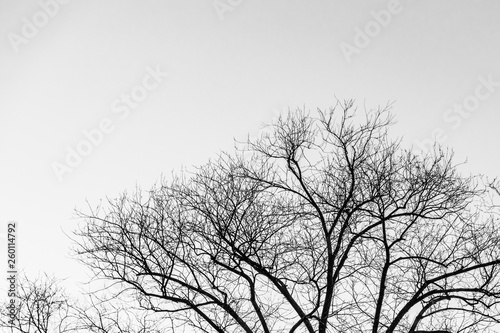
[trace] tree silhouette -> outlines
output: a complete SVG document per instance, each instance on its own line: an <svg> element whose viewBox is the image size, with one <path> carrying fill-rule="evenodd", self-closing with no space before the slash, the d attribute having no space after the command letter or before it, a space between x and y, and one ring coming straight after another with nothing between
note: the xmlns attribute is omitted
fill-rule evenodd
<svg viewBox="0 0 500 333"><path fill-rule="evenodd" d="M0 310L0 328L3 328L2 332L19 333L155 333L166 332L166 328L171 328L162 319L134 308L109 295L95 291L91 293L83 294L76 298L70 297L64 289L60 280L46 274L33 279L23 275L19 278L18 285L19 291L15 306L15 317L13 322L6 303Z"/></svg>
<svg viewBox="0 0 500 333"><path fill-rule="evenodd" d="M3 305L0 311L0 325L5 332L20 333L63 333L70 332L71 328L69 314L72 304L56 278L46 275L33 279L29 279L25 274L19 274L15 307L15 317L12 322L7 306Z"/></svg>
<svg viewBox="0 0 500 333"><path fill-rule="evenodd" d="M140 306L199 332L382 332L386 333L403 332L485 332L500 319L500 244L497 212L486 204L488 186L481 186L479 177L461 175L451 153L438 148L420 155L401 147L400 141L390 141L387 131L393 123L388 107L359 114L350 100L313 117L300 110L281 117L257 139L239 143L235 154L225 154L190 173L181 174L170 181L164 180L147 193L126 194L81 214L86 222L77 233L79 258L99 276L122 283L124 288L133 292Z"/></svg>
<svg viewBox="0 0 500 333"><path fill-rule="evenodd" d="M167 332L165 323L161 319L154 316L143 311L137 311L119 299L106 297L102 295L88 294L86 298L86 305L80 304L72 308L72 328L74 332L81 333L153 333Z"/></svg>

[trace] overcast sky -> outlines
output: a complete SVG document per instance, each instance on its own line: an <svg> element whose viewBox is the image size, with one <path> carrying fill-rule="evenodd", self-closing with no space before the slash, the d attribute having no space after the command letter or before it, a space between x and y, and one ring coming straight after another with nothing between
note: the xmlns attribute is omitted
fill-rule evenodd
<svg viewBox="0 0 500 333"><path fill-rule="evenodd" d="M84 268L70 257L68 237L80 221L74 218L74 208L84 209L86 200L97 205L99 198L112 197L137 185L147 189L163 174L168 175L182 167L202 164L222 150L232 150L234 139L257 134L262 123L269 122L284 109L304 106L313 112L334 105L337 100L355 98L360 108L374 108L393 101L393 112L398 122L392 133L394 137L404 136L404 144L422 146L434 137L456 151L457 161L468 159L467 170L492 176L499 175L500 47L500 2L492 0L474 1L456 0L440 1L292 1L236 0L160 1L46 0L34 1L0 0L0 216L2 253L4 259L6 223L18 221L18 266L31 274L41 271L69 278L70 283L85 280ZM0 269L6 271L6 260L2 259Z"/></svg>

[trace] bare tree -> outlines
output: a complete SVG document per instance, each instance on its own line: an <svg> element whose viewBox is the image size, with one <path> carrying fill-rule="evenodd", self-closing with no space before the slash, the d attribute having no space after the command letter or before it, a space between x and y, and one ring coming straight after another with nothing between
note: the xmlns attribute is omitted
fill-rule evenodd
<svg viewBox="0 0 500 333"><path fill-rule="evenodd" d="M173 332L173 330L167 331L168 328L160 318L144 311L138 311L120 299L104 297L104 295L88 294L80 305L74 307L72 313L72 319L73 323L72 328L75 332L96 333L156 333Z"/></svg>
<svg viewBox="0 0 500 333"><path fill-rule="evenodd" d="M138 302L142 308L152 310L198 332L383 332L428 333L485 332L500 319L500 232L494 212L485 210L484 199L489 188L480 186L477 177L461 175L450 153L437 148L421 156L389 139L387 132L392 123L388 108L366 112L361 120L351 100L314 117L299 111L281 117L257 139L240 144L235 154L224 154L191 173L182 174L171 181L164 180L145 195L140 190L79 214L87 221L76 234L79 238L77 252L83 262L100 276L122 283L125 288L136 292Z"/></svg>
<svg viewBox="0 0 500 333"><path fill-rule="evenodd" d="M34 279L30 279L25 275L19 275L17 300L15 306L15 317L13 321L9 315L7 306L3 306L1 310L0 326L9 332L26 333L64 333L70 331L69 313L71 306L69 299L60 285L58 279L44 275Z"/></svg>
<svg viewBox="0 0 500 333"><path fill-rule="evenodd" d="M499 197L500 195L500 180L499 180L495 178L496 179L494 179L488 183L488 185Z"/></svg>
<svg viewBox="0 0 500 333"><path fill-rule="evenodd" d="M156 333L173 331L172 326L168 327L162 320L153 314L142 311L138 311L126 303L116 295L96 291L92 293L83 294L78 298L70 298L62 286L61 281L46 274L35 279L30 279L24 274L19 280L19 293L15 308L15 317L13 322L9 312L10 308L3 306L1 310L0 327L6 329L1 332L22 333L67 333L71 332L82 333Z"/></svg>

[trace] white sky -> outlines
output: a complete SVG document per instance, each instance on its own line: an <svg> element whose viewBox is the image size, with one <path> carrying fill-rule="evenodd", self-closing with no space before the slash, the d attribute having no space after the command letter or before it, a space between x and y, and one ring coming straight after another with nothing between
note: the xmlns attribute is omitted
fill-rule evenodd
<svg viewBox="0 0 500 333"><path fill-rule="evenodd" d="M457 161L469 158L468 170L498 176L499 111L500 103L500 2L492 0L401 1L383 25L376 22L372 11L379 12L390 7L388 1L308 1L220 0L219 3L235 3L231 11L217 12L212 1L121 0L117 1L71 0L44 23L40 5L51 0L30 1L0 0L0 227L0 237L5 233L7 221L18 221L18 265L30 273L45 271L72 282L85 280L83 267L69 256L69 240L62 232L71 233L79 221L74 219L73 208L85 208L85 199L93 203L106 196L113 197L137 184L147 189L164 173L203 163L219 151L232 149L234 139L257 134L261 123L269 122L282 108L304 106L312 111L334 105L336 97L340 99L356 98L360 107L374 108L395 101L393 110L399 122L393 129L394 137L403 135L406 144L430 138L434 129L440 128L447 138L443 143L456 149ZM64 163L68 147L75 148L84 138L82 131L95 129L105 117L115 126L72 173L65 173L59 181L51 166L55 162ZM112 103L142 83L148 66L170 74L124 119L112 111ZM372 28L369 44L347 59L341 48L346 42L354 47L357 31ZM447 122L442 118L453 105L467 103L472 111ZM28 31L22 17L33 23L34 15L42 27L22 44L15 45ZM480 81L480 77L494 81L489 91ZM1 259L0 268L5 272L6 260ZM477 90L481 100L474 98Z"/></svg>

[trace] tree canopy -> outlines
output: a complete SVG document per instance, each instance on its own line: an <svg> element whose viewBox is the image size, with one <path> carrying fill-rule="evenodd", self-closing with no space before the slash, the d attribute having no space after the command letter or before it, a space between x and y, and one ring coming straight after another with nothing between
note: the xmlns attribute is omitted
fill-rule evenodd
<svg viewBox="0 0 500 333"><path fill-rule="evenodd" d="M119 282L142 308L153 311L194 332L353 332L391 333L444 332L485 332L500 320L500 235L496 208L490 202L491 189L483 185L479 176L462 176L451 152L436 146L431 151L418 154L389 137L388 131L393 123L389 107L360 113L351 100L314 115L299 110L283 115L265 128L260 137L237 143L235 153L224 153L193 171L181 173L171 179L163 179L151 190L122 195L80 215L86 220L77 234L79 259L99 276Z"/></svg>

